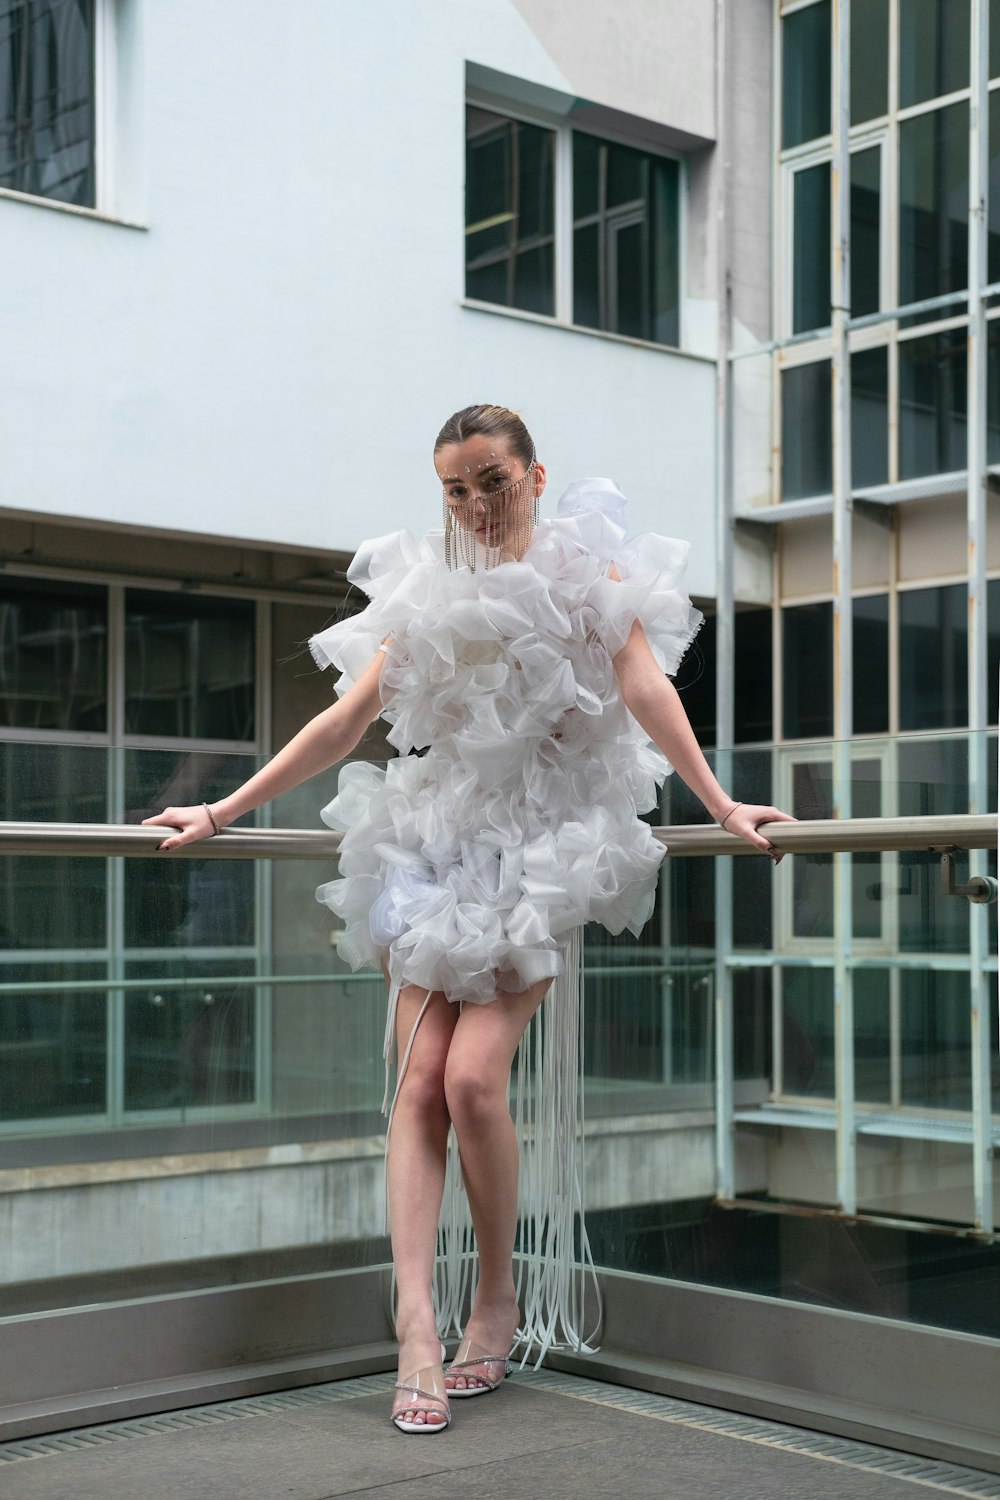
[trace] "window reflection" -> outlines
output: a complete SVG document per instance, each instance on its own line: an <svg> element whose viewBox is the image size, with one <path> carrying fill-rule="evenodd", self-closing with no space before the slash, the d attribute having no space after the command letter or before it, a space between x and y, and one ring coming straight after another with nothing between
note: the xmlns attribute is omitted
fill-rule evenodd
<svg viewBox="0 0 1000 1500"><path fill-rule="evenodd" d="M902 341L899 346L899 470L902 479L962 469L966 465L967 336L964 327L941 333Z"/></svg>
<svg viewBox="0 0 1000 1500"><path fill-rule="evenodd" d="M853 126L884 115L887 109L888 77L888 42L889 0L852 0L850 18L850 121Z"/></svg>
<svg viewBox="0 0 1000 1500"><path fill-rule="evenodd" d="M831 127L831 16L829 0L821 0L818 4L808 6L784 17L781 28L782 56L782 148L788 148L828 134Z"/></svg>
<svg viewBox="0 0 1000 1500"><path fill-rule="evenodd" d="M968 87L969 82L969 57L970 15L969 0L902 0L899 6L899 99L901 109ZM852 9L855 14L861 7L855 5Z"/></svg>
<svg viewBox="0 0 1000 1500"><path fill-rule="evenodd" d="M94 0L0 0L0 186L81 206L95 205L94 153Z"/></svg>
<svg viewBox="0 0 1000 1500"><path fill-rule="evenodd" d="M466 293L469 297L551 316L555 311L554 256L554 168L555 132L471 106L466 110Z"/></svg>
<svg viewBox="0 0 1000 1500"><path fill-rule="evenodd" d="M106 1110L107 997L103 987L104 965L67 962L37 964L1 961L0 982L5 988L0 997L3 1021L0 1031L0 1120L31 1120L79 1115L103 1115ZM94 981L92 990L31 989L33 985L42 985Z"/></svg>
<svg viewBox="0 0 1000 1500"><path fill-rule="evenodd" d="M792 333L829 326L831 319L830 258L831 211L830 192L830 164L825 162L796 172L794 177L793 230Z"/></svg>
<svg viewBox="0 0 1000 1500"><path fill-rule="evenodd" d="M898 598L899 632L900 726L902 730L958 727L967 724L967 589L965 583L939 587L901 591Z"/></svg>
<svg viewBox="0 0 1000 1500"><path fill-rule="evenodd" d="M0 584L0 728L103 732L107 722L107 614L106 591L96 587L6 578Z"/></svg>
<svg viewBox="0 0 1000 1500"><path fill-rule="evenodd" d="M900 188L899 219L899 296L901 305L964 289L967 283L968 203L968 106L963 102L899 122L899 166Z"/></svg>
<svg viewBox="0 0 1000 1500"><path fill-rule="evenodd" d="M253 972L252 961L229 959L223 963L194 959L129 964L128 978L150 977L149 990L128 991L125 998L125 1073L124 1106L127 1111L221 1107L250 1102L254 1096L254 991L232 982ZM189 976L209 981L193 987L173 988L157 982Z"/></svg>
<svg viewBox="0 0 1000 1500"><path fill-rule="evenodd" d="M832 489L832 440L831 361L824 360L785 369L781 376L781 499L786 500L829 494Z"/></svg>
<svg viewBox="0 0 1000 1500"><path fill-rule="evenodd" d="M125 608L125 728L127 734L251 742L255 737L255 609L252 601L214 600L128 590Z"/></svg>
<svg viewBox="0 0 1000 1500"><path fill-rule="evenodd" d="M676 161L573 132L574 229L573 314L575 323L671 346L679 344L679 168Z"/></svg>

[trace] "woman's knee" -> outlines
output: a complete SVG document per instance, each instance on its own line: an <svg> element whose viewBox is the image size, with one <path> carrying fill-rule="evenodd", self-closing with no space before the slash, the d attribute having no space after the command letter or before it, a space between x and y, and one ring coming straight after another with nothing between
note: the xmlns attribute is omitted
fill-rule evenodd
<svg viewBox="0 0 1000 1500"><path fill-rule="evenodd" d="M459 1128L464 1124L473 1125L490 1117L499 1111L509 1112L507 1089L509 1070L499 1070L482 1059L459 1052L456 1056L453 1049L447 1060L444 1076L444 1091L449 1113Z"/></svg>

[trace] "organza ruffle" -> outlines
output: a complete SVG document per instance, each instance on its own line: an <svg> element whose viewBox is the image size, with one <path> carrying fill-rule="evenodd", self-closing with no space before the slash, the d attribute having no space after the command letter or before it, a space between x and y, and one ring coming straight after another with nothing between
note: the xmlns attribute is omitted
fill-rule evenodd
<svg viewBox="0 0 1000 1500"><path fill-rule="evenodd" d="M402 755L384 768L360 761L346 765L324 820L344 832L338 877L316 892L345 922L339 950L352 967L378 965L387 954L393 979L443 991L453 1000L489 1002L498 988L514 992L561 971L560 947L571 931L589 921L637 933L650 915L662 848L636 814L653 809L669 764L623 706L611 660L639 620L664 671L673 672L702 620L681 589L688 544L653 535L626 539L622 498L610 481L585 481L566 492L555 520L539 524L525 557L483 572L446 568L439 533L418 541L404 531L364 544L348 574L371 598L367 609L312 638L316 661L338 669L337 691L345 692L388 641L380 686L390 742Z"/></svg>

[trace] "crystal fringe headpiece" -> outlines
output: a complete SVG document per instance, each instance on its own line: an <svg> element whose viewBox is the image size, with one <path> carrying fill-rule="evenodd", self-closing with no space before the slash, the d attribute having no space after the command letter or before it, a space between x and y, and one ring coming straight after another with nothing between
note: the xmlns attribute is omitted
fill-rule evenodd
<svg viewBox="0 0 1000 1500"><path fill-rule="evenodd" d="M533 456L521 478L512 481L501 475L488 476L490 468L500 468L500 464L487 465L484 473L468 484L461 483L454 488L467 490L466 495L457 495L447 486L444 491L443 506L446 562L451 571L464 563L473 572L480 568L491 568L506 560L523 558L538 520L536 460Z"/></svg>

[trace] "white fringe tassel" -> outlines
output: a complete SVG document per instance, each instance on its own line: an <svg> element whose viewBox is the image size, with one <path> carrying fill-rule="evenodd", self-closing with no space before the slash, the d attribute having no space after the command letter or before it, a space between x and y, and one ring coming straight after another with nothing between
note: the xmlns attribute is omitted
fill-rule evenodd
<svg viewBox="0 0 1000 1500"><path fill-rule="evenodd" d="M575 931L564 948L564 967L521 1041L518 1053L513 1115L521 1152L519 1199L519 1255L516 1285L523 1316L516 1343L523 1368L533 1356L538 1369L549 1349L558 1348L584 1353L595 1353L602 1315L600 1292L586 1231L583 1184L583 1047L580 931ZM434 1294L438 1327L444 1337L462 1334L463 1313L475 1291L477 1267L472 1228L454 1132L449 1135L447 1171L439 1229ZM589 1288L592 1328L584 1331ZM577 1217L580 1236L579 1259L574 1242Z"/></svg>

